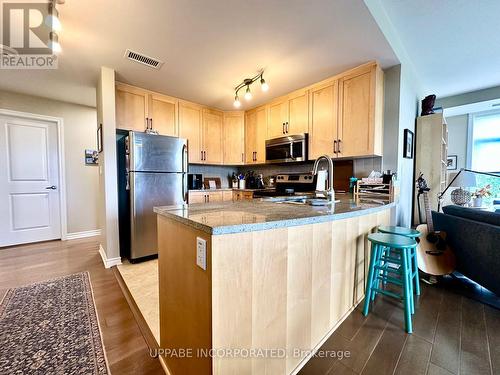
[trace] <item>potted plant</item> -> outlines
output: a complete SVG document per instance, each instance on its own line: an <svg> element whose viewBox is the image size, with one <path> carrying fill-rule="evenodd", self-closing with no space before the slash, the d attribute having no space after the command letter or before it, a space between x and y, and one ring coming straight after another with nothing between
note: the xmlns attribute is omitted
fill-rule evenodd
<svg viewBox="0 0 500 375"><path fill-rule="evenodd" d="M472 206L475 207L482 207L482 201L483 197L486 197L491 196L491 191L490 193L491 185L489 184L480 189L477 189L472 195Z"/></svg>

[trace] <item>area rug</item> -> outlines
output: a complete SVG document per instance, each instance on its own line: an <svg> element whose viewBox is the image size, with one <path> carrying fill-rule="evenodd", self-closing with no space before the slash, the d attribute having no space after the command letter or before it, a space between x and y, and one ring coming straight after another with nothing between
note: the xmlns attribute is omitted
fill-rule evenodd
<svg viewBox="0 0 500 375"><path fill-rule="evenodd" d="M105 375L110 374L107 364L92 293L89 272L80 273L8 290L0 304L0 374L88 374Z"/></svg>

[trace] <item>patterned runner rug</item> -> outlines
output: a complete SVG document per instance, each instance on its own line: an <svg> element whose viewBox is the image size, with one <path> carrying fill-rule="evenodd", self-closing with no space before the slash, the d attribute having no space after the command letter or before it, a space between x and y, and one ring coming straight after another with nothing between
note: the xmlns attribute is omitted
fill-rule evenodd
<svg viewBox="0 0 500 375"><path fill-rule="evenodd" d="M87 374L106 375L111 373L107 365L91 288L89 273L84 272L8 290L0 305L0 374Z"/></svg>

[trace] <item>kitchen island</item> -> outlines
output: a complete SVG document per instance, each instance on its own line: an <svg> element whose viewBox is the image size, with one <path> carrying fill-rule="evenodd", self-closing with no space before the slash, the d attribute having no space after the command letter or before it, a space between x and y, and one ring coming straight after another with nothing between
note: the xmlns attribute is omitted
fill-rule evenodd
<svg viewBox="0 0 500 375"><path fill-rule="evenodd" d="M369 248L366 236L379 225L390 223L391 210L395 205L371 201L355 201L347 195L331 208L258 199L247 201L191 205L187 207L156 207L155 211L158 215L160 315L160 347L166 351L160 359L171 374L288 374L297 372L363 298L369 258Z"/></svg>

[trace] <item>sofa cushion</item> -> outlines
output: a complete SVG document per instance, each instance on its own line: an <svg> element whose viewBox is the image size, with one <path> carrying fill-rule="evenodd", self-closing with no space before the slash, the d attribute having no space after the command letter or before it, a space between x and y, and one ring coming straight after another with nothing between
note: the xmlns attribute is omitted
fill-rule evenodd
<svg viewBox="0 0 500 375"><path fill-rule="evenodd" d="M446 214L480 222L487 223L493 225L500 226L500 213L496 212L486 211L478 209L469 208L455 205L449 205L443 207L443 212Z"/></svg>

